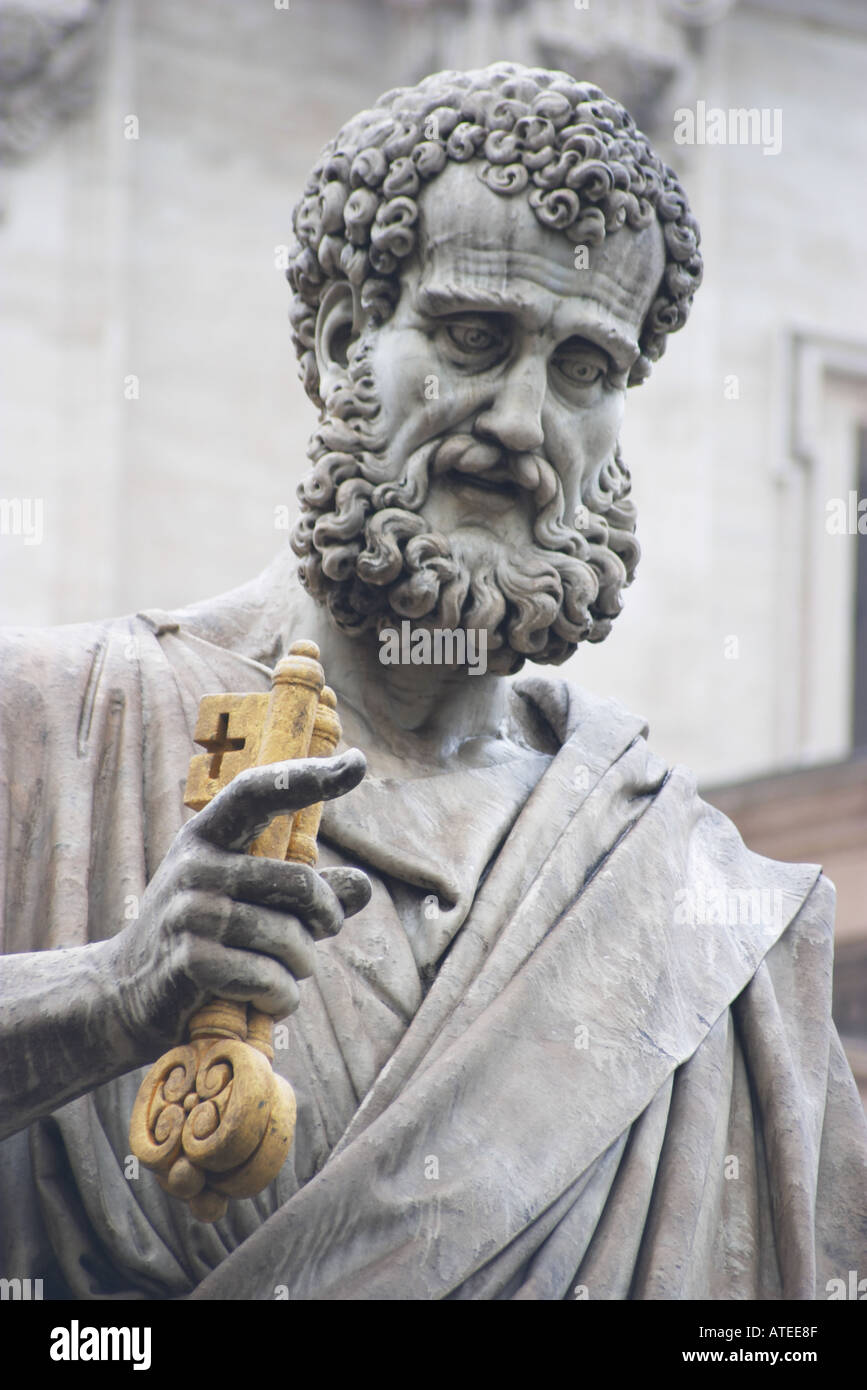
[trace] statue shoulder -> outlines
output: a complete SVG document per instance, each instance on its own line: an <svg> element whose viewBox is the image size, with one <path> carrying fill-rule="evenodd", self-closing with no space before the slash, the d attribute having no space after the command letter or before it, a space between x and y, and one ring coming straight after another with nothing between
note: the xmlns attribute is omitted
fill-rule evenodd
<svg viewBox="0 0 867 1390"><path fill-rule="evenodd" d="M39 627L0 627L0 681L4 686L11 680L29 678L41 680L49 676L53 681L83 668L89 668L98 652L111 646L127 644L149 631L147 626L134 616L125 616L120 618L84 623Z"/></svg>
<svg viewBox="0 0 867 1390"><path fill-rule="evenodd" d="M727 815L702 797L694 771L682 764L670 764L653 752L648 723L614 699L593 693L566 679L536 673L513 680L514 697L543 722L560 747L572 739L591 770L622 763L626 750L631 750L631 770L622 772L632 778L634 795L655 797L661 814L664 805L672 836L680 836L689 846L690 869L694 876L716 884L714 892L749 893L751 904L757 889L771 892L773 911L786 921L795 916L798 904L810 904L810 918L833 923L835 888L816 864L776 861L757 854L745 843L735 823Z"/></svg>
<svg viewBox="0 0 867 1390"><path fill-rule="evenodd" d="M512 681L513 701L548 729L556 746L561 746L575 736L601 750L609 746L612 754L626 742L647 738L649 729L646 719L631 712L616 699L595 694L568 679L535 672L529 675L522 674Z"/></svg>
<svg viewBox="0 0 867 1390"><path fill-rule="evenodd" d="M24 723L54 727L60 722L79 721L82 711L97 698L98 691L105 686L106 677L114 690L124 691L138 681L138 661L143 643L155 641L151 630L139 619L130 616L97 622L41 627L0 627L0 720L9 735Z"/></svg>

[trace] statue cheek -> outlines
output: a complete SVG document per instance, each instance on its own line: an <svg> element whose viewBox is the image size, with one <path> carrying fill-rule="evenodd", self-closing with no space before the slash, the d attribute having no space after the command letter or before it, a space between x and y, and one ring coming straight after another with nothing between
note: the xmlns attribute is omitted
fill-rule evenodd
<svg viewBox="0 0 867 1390"><path fill-rule="evenodd" d="M372 364L375 379L378 383L383 404L397 415L402 416L420 406L424 407L443 398L444 370L435 348L423 334L409 330L391 336L375 355Z"/></svg>
<svg viewBox="0 0 867 1390"><path fill-rule="evenodd" d="M490 390L486 391L483 377L456 371L453 365L443 361L436 353L430 353L420 366L406 401L411 408L417 403L422 407L425 420L433 427L444 426L464 418L467 414L484 407L490 398Z"/></svg>
<svg viewBox="0 0 867 1390"><path fill-rule="evenodd" d="M551 424L551 433L562 440L573 456L579 452L591 463L599 461L612 450L617 440L625 413L625 392L606 390L597 399L580 409L575 410L557 409L555 418Z"/></svg>
<svg viewBox="0 0 867 1390"><path fill-rule="evenodd" d="M612 454L617 442L621 413L612 409L609 402L581 411L569 411L559 407L549 408L543 416L545 438L544 453L562 479L567 507L571 508L580 501L579 493L582 480L589 475L608 457Z"/></svg>

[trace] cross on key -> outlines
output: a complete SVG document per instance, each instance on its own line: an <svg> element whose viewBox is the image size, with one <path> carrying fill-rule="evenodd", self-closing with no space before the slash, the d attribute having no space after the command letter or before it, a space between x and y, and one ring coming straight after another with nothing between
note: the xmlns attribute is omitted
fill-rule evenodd
<svg viewBox="0 0 867 1390"><path fill-rule="evenodd" d="M224 754L231 751L238 751L244 748L246 739L242 737L228 737L229 711L223 711L219 714L215 738L198 740L211 756L208 772L209 779L213 779L219 776Z"/></svg>
<svg viewBox="0 0 867 1390"><path fill-rule="evenodd" d="M227 693L201 697L194 741L207 752L193 757L190 764L184 799L185 805L199 811L241 771L257 763L263 725L268 707L269 695L256 693L244 694Z"/></svg>

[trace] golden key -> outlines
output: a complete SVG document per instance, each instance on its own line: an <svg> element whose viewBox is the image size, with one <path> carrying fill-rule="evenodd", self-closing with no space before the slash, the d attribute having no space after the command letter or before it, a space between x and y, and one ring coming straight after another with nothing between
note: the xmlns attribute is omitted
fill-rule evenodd
<svg viewBox="0 0 867 1390"><path fill-rule="evenodd" d="M297 1106L291 1085L273 1071L272 1017L247 1004L216 998L193 1015L189 1025L189 1042L170 1050L156 1062L140 1086L130 1122L130 1149L143 1165L153 1170L165 1191L188 1202L192 1213L203 1222L215 1222L226 1213L228 1198L253 1197L278 1175L292 1143ZM299 640L273 670L271 693L205 695L201 699L194 739L207 752L192 757L183 801L198 812L243 769L303 757L331 756L342 734L333 691L326 687L317 644ZM322 810L322 802L274 819L250 845L247 853L315 865L318 855L316 841Z"/></svg>

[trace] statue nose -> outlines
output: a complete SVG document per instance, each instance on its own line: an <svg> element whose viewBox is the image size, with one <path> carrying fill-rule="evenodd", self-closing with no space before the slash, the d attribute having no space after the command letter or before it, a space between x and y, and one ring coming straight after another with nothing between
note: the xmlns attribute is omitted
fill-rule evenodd
<svg viewBox="0 0 867 1390"><path fill-rule="evenodd" d="M528 452L539 449L545 441L541 418L546 388L546 376L544 362L526 361L516 365L501 381L491 402L477 418L476 431L480 436L493 438L511 452Z"/></svg>

